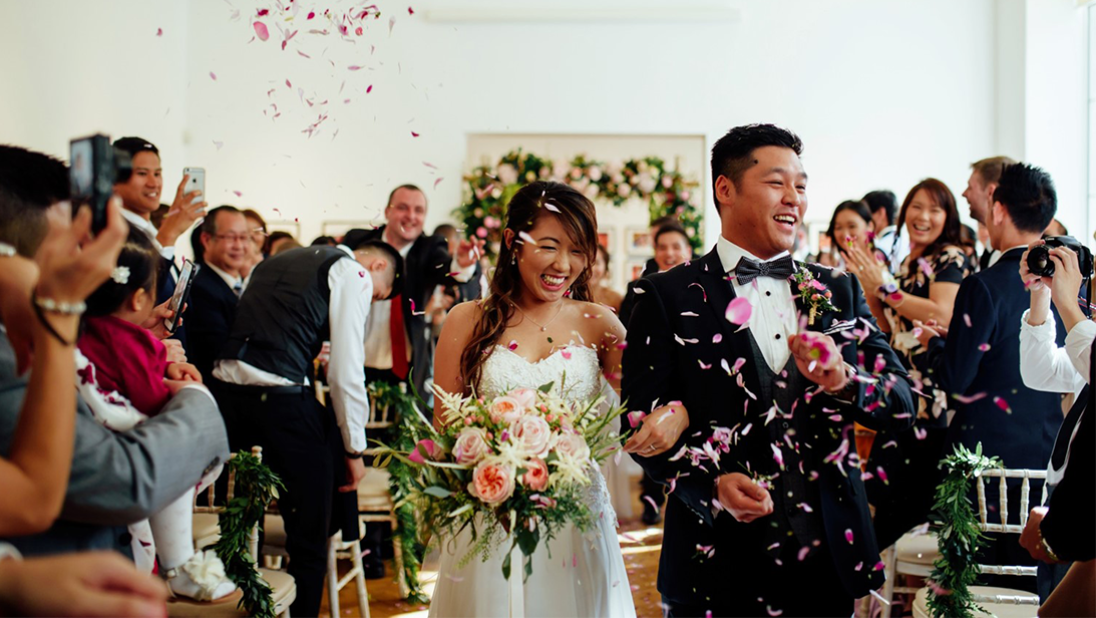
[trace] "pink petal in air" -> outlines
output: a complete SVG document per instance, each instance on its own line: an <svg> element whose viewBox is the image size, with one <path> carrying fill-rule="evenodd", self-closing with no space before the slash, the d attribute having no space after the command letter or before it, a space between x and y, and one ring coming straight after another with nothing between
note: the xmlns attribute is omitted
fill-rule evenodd
<svg viewBox="0 0 1096 618"><path fill-rule="evenodd" d="M850 529L846 529L845 532L845 538L850 545L854 543L854 535L852 530Z"/></svg>
<svg viewBox="0 0 1096 618"><path fill-rule="evenodd" d="M217 79L217 77L215 73L214 72L210 72L209 74L212 80L216 81Z"/></svg>
<svg viewBox="0 0 1096 618"><path fill-rule="evenodd" d="M162 37L163 33L163 32L162 28L158 28L157 31L156 36L158 37Z"/></svg>
<svg viewBox="0 0 1096 618"><path fill-rule="evenodd" d="M269 31L267 26L263 22L259 21L255 21L253 24L253 28L257 36L260 40L266 42L269 38Z"/></svg>
<svg viewBox="0 0 1096 618"><path fill-rule="evenodd" d="M1002 398L996 395L993 400L994 404L1002 410L1008 414L1012 413L1011 409L1007 402Z"/></svg>
<svg viewBox="0 0 1096 618"><path fill-rule="evenodd" d="M739 325L743 325L750 319L752 312L752 306L749 300L744 297L737 297L728 304L726 309L725 316L729 322Z"/></svg>

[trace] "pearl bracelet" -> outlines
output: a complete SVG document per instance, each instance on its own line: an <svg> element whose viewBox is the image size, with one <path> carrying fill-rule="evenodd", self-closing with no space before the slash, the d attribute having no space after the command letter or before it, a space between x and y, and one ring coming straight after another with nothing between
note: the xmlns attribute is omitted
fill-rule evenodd
<svg viewBox="0 0 1096 618"><path fill-rule="evenodd" d="M82 301L78 301L74 303L59 301L49 298L44 298L40 297L35 294L33 299L36 306L42 310L47 312L70 316L78 316L83 314L86 310L86 304Z"/></svg>

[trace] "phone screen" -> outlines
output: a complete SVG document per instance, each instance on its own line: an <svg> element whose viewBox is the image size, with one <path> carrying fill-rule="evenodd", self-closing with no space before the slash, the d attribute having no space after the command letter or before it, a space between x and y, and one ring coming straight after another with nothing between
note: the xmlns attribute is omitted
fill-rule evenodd
<svg viewBox="0 0 1096 618"><path fill-rule="evenodd" d="M181 316L181 310L184 306L188 296L191 283L198 267L192 261L185 261L178 279L177 286L169 303L168 307L173 313L173 317L164 319L164 326L172 333L176 332Z"/></svg>

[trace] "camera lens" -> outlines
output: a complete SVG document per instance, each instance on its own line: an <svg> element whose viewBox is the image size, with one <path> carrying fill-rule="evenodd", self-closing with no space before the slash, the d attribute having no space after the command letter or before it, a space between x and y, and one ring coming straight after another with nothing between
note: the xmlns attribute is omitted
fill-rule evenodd
<svg viewBox="0 0 1096 618"><path fill-rule="evenodd" d="M1049 250L1047 246L1041 245L1030 250L1028 254L1027 263L1030 273L1041 276L1053 276L1054 270L1054 264L1049 258Z"/></svg>

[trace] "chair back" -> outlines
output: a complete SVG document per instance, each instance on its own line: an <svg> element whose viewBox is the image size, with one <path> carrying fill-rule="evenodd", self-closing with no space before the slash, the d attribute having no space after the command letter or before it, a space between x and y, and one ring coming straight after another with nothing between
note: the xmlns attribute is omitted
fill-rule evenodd
<svg viewBox="0 0 1096 618"><path fill-rule="evenodd" d="M985 532L1021 535L1027 521L1031 503L1031 479L1045 480L1047 475L1045 470L991 468L982 470L975 480L979 514L979 529ZM1035 595L994 595L990 596L974 594L974 601L981 603L1016 604L1021 605L1039 605L1039 597ZM982 574L992 575L1037 576L1037 568L1032 566L985 565L979 564ZM1009 511L1008 485L1010 479L1018 479L1020 484L1019 525L1008 523ZM994 478L998 479L999 494L998 503L998 512L1000 516L1000 523L989 523L986 486ZM1034 504L1042 504L1045 499L1045 488L1041 484L1036 491L1038 497Z"/></svg>

